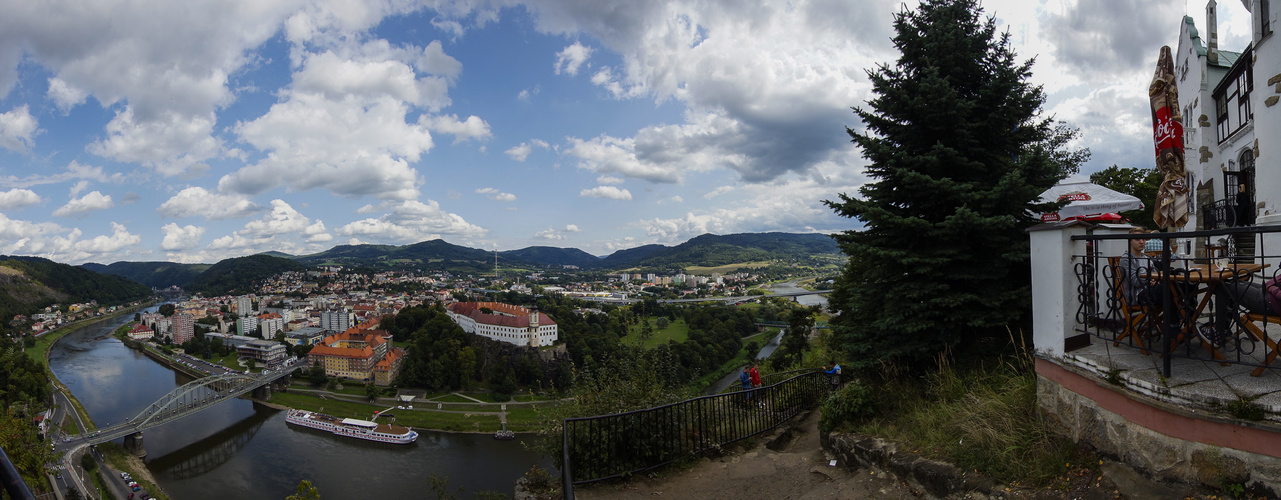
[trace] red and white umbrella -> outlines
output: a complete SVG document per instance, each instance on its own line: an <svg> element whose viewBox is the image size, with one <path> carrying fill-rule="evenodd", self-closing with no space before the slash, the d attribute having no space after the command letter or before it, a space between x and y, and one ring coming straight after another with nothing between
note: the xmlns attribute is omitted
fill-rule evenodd
<svg viewBox="0 0 1281 500"><path fill-rule="evenodd" d="M1040 204L1061 201L1070 201L1057 212L1039 214L1041 220L1047 222L1082 219L1087 220L1096 220L1110 218L1113 213L1126 211L1143 209L1144 205L1138 198L1089 182L1058 183L1040 195Z"/></svg>

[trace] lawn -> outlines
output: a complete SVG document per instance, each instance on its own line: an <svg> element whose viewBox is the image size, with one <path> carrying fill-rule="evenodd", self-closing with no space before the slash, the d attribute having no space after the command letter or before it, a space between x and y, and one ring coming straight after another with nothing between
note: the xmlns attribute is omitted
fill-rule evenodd
<svg viewBox="0 0 1281 500"><path fill-rule="evenodd" d="M458 432L492 432L501 428L501 421L496 407L469 413L463 410L455 411L435 411L432 404L418 406L413 410L393 410L395 424L418 428ZM375 410L383 410L385 406L321 399L307 395L288 393L275 393L269 401L275 404L324 413L343 418L370 419ZM529 431L537 428L537 416L531 407L522 407L508 412L508 428L517 431Z"/></svg>
<svg viewBox="0 0 1281 500"><path fill-rule="evenodd" d="M654 330L652 336L641 345L646 348L652 348L662 344L666 344L670 340L678 342L682 342L688 339L689 328L682 317L674 321L671 321L667 328L659 329L657 325L657 318L645 318L644 321L647 321ZM636 343L640 342L640 333L642 329L642 325L633 325L630 330L629 334L623 338L623 342Z"/></svg>

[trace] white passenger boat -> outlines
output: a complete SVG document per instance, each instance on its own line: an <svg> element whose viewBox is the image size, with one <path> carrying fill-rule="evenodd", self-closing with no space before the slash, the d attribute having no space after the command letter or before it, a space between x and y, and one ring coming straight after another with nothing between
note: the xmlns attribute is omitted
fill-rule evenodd
<svg viewBox="0 0 1281 500"><path fill-rule="evenodd" d="M378 423L364 420L345 418L341 419L326 414L294 409L287 412L286 422L329 432L337 435L388 443L401 444L413 443L419 437L417 432L405 427Z"/></svg>

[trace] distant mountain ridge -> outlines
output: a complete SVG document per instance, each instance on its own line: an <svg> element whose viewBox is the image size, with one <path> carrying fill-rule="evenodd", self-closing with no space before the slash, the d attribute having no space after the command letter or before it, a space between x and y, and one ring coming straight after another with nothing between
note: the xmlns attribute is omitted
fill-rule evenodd
<svg viewBox="0 0 1281 500"><path fill-rule="evenodd" d="M403 246L366 244L358 245L339 245L323 252L307 255L295 255L273 252L222 261L216 264L179 264L164 262L118 262L110 265L84 264L85 269L124 276L157 289L172 286L216 292L218 286L244 287L250 285L249 277L261 275L275 268L276 272L326 264L352 267L436 269L484 272L494 267L495 252L451 244L439 238ZM819 254L839 254L840 250L835 241L825 234L765 233L743 233L726 235L704 234L675 246L653 244L617 251L605 257L598 257L576 248L540 246L497 252L498 264L503 267L556 268L567 266L596 270L618 270L636 268L672 269L697 266L717 266L773 259L802 257Z"/></svg>
<svg viewBox="0 0 1281 500"><path fill-rule="evenodd" d="M149 287L123 277L109 274L102 274L83 268L55 262L44 258L20 256L0 256L0 317L5 318L5 324L17 314L30 314L47 306L57 303L63 304L88 302L95 299L102 306L119 305L150 297L152 293Z"/></svg>

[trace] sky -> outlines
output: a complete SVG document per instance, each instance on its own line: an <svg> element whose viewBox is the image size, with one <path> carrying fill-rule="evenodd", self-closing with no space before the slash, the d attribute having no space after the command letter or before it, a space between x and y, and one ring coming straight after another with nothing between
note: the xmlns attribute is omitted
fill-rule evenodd
<svg viewBox="0 0 1281 500"><path fill-rule="evenodd" d="M866 184L865 161L845 130L864 128L851 109L872 98L866 71L899 57L891 42L893 13L917 4L895 0L548 0L192 0L66 1L0 0L0 254L39 256L66 263L137 261L204 263L269 251L306 255L344 244L404 245L438 238L472 248L507 250L536 246L575 247L598 256L650 243L674 245L699 235L756 232L832 233L859 227L821 203ZM1175 46L1184 14L1205 30L1205 4L1163 0L986 0L983 9L1008 33L1019 59L1035 58L1033 81L1048 94L1042 112L1080 130L1077 146L1093 151L1082 176L1109 166L1150 167L1153 146L1146 92L1161 45ZM1249 43L1249 15L1240 1L1219 1L1220 49L1240 51Z"/></svg>

